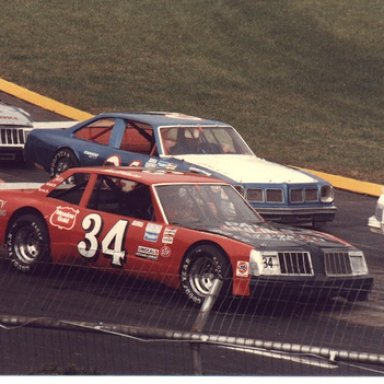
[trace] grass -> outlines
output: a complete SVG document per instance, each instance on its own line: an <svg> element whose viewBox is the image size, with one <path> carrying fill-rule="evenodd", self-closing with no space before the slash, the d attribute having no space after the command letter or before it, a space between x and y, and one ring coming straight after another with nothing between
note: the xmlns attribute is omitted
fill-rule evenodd
<svg viewBox="0 0 384 384"><path fill-rule="evenodd" d="M94 113L107 111L170 110L223 120L235 126L247 140L258 156L282 163L296 165L384 184L384 131L382 127L384 119L384 22L384 2L377 0L270 0L215 0L85 0L81 1L37 0L0 1L0 77L78 108Z"/></svg>

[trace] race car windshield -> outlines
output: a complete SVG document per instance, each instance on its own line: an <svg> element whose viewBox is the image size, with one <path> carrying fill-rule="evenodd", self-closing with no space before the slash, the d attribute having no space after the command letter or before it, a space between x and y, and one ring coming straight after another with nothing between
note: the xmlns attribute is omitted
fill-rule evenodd
<svg viewBox="0 0 384 384"><path fill-rule="evenodd" d="M156 189L162 208L169 223L192 227L198 224L201 229L206 228L217 227L228 221L243 223L258 223L264 221L244 200L232 186L224 185L188 184L182 185L167 185L157 186Z"/></svg>
<svg viewBox="0 0 384 384"><path fill-rule="evenodd" d="M160 133L164 155L201 154L253 154L244 141L234 128L228 126L222 127L215 127L195 126L193 127L177 127L161 128Z"/></svg>

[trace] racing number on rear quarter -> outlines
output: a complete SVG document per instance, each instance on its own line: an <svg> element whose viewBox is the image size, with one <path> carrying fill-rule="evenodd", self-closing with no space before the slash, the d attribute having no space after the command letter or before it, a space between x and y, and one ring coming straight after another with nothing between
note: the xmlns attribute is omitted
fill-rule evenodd
<svg viewBox="0 0 384 384"><path fill-rule="evenodd" d="M126 252L124 248L124 241L129 222L125 220L118 220L101 241L101 250L104 255L111 257L111 264L117 266L123 266L125 260ZM77 246L79 253L84 257L90 259L94 258L97 254L99 247L99 241L98 237L102 229L103 221L100 215L94 213L85 216L82 222L82 227L85 232L84 240L80 241Z"/></svg>

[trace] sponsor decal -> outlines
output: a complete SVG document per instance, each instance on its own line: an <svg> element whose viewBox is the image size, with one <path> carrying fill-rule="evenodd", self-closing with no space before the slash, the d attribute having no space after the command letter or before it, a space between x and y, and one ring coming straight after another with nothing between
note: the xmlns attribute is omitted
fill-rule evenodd
<svg viewBox="0 0 384 384"><path fill-rule="evenodd" d="M3 209L6 205L7 203L8 202L4 200L0 200L0 217L2 217L6 216L7 212L7 210Z"/></svg>
<svg viewBox="0 0 384 384"><path fill-rule="evenodd" d="M53 180L50 180L58 184L62 183L64 180L65 179L61 176L60 175L56 176Z"/></svg>
<svg viewBox="0 0 384 384"><path fill-rule="evenodd" d="M144 167L149 168L158 166L157 165L157 160L153 158L151 158L145 163Z"/></svg>
<svg viewBox="0 0 384 384"><path fill-rule="evenodd" d="M58 206L54 212L51 215L49 219L50 224L61 229L70 230L74 228L76 221L77 216L80 211L74 209L70 207L64 207Z"/></svg>
<svg viewBox="0 0 384 384"><path fill-rule="evenodd" d="M174 240L174 237L177 231L177 229L173 228L165 228L164 230L162 239L162 243L167 244L173 244Z"/></svg>
<svg viewBox="0 0 384 384"><path fill-rule="evenodd" d="M159 160L156 165L162 168L166 168L164 169L171 171L176 169L177 168L177 164L172 163L164 160Z"/></svg>
<svg viewBox="0 0 384 384"><path fill-rule="evenodd" d="M170 171L173 171L177 168L177 164L172 163L168 163L166 166L166 169Z"/></svg>
<svg viewBox="0 0 384 384"><path fill-rule="evenodd" d="M239 277L248 277L249 273L249 262L243 261L237 261L236 272L236 276Z"/></svg>
<svg viewBox="0 0 384 384"><path fill-rule="evenodd" d="M207 176L211 176L213 174L205 170L198 168L194 166L190 166L192 167L189 167L189 171L192 172L202 174Z"/></svg>
<svg viewBox="0 0 384 384"><path fill-rule="evenodd" d="M133 222L132 220L131 226L142 228L144 226L144 222L136 220L134 220Z"/></svg>
<svg viewBox="0 0 384 384"><path fill-rule="evenodd" d="M140 160L136 160L132 161L129 165L131 167L141 167L142 163Z"/></svg>
<svg viewBox="0 0 384 384"><path fill-rule="evenodd" d="M100 154L86 150L83 153L91 159L96 159L100 156L98 155Z"/></svg>
<svg viewBox="0 0 384 384"><path fill-rule="evenodd" d="M10 116L4 115L0 115L0 119L4 120L19 121L19 118L18 117L9 115Z"/></svg>
<svg viewBox="0 0 384 384"><path fill-rule="evenodd" d="M170 257L172 253L172 252L170 247L166 245L164 245L160 250L160 256L163 257Z"/></svg>
<svg viewBox="0 0 384 384"><path fill-rule="evenodd" d="M253 234L276 234L276 230L275 229L271 229L267 227L260 226L256 224L241 223L235 222L225 222L223 226L222 227L223 230L229 230L229 231Z"/></svg>
<svg viewBox="0 0 384 384"><path fill-rule="evenodd" d="M159 237L159 235L163 227L162 225L152 223L148 223L145 230L144 236L144 240L151 242L157 242Z"/></svg>
<svg viewBox="0 0 384 384"><path fill-rule="evenodd" d="M321 245L330 241L336 241L328 235L316 232L309 232L305 230L298 229L282 229L270 228L266 226L260 226L256 224L239 223L231 222L226 222L221 226L221 230L225 232L227 231L234 235L240 235L249 237L255 239L267 241L269 240L290 241L301 241L303 242Z"/></svg>
<svg viewBox="0 0 384 384"><path fill-rule="evenodd" d="M116 155L112 155L114 156L111 156L105 160L104 164L108 165L119 166L121 165L121 162L120 158Z"/></svg>
<svg viewBox="0 0 384 384"><path fill-rule="evenodd" d="M48 181L45 185L49 187L52 187L53 188L57 186L57 183L51 182L52 181L49 182Z"/></svg>
<svg viewBox="0 0 384 384"><path fill-rule="evenodd" d="M136 253L137 256L147 258L153 260L157 260L159 255L159 251L158 249L144 246L138 246Z"/></svg>
<svg viewBox="0 0 384 384"><path fill-rule="evenodd" d="M157 164L159 167L165 167L163 168L167 167L168 163L168 162L163 160L159 160Z"/></svg>

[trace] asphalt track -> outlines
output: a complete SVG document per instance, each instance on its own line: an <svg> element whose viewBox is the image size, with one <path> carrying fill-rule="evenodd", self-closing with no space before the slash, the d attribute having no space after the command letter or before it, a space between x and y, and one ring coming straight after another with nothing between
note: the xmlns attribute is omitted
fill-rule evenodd
<svg viewBox="0 0 384 384"><path fill-rule="evenodd" d="M374 353L382 353L384 344L384 318L382 314L384 309L384 237L370 232L367 226L368 217L373 214L376 202L374 197L337 190L336 199L338 210L335 221L326 225L323 230L342 238L361 248L365 252L370 271L375 280L375 288L368 302L359 304L338 303L316 308L298 303L276 307L267 302L259 303L238 301L232 302L216 310L207 325L209 332L268 340L307 344ZM163 328L189 330L197 314L196 309L186 307L181 297L169 289L146 286L123 277L107 278L95 272L81 271L70 268L55 268L47 274L36 276L25 275L12 270L6 261L1 261L0 266L0 305L1 311L32 316L45 316L120 323L145 324ZM93 367L97 373L118 374L194 374L189 344L149 343L98 334L77 333L28 327L24 327L10 332L0 332L0 374L39 373L39 369L48 365L64 367L74 363L80 367ZM287 361L284 356L260 356L258 351L248 352L203 346L202 350L204 373L234 375L348 375L376 374L350 365L341 365L338 369L324 368L308 363ZM0 179L10 182L47 181L48 175L34 168L28 168L24 164L1 162L0 167ZM31 113L34 120L41 121L59 120L63 118L0 92L0 99L22 107ZM384 367L366 366L383 371ZM129 298L123 292L130 292Z"/></svg>

